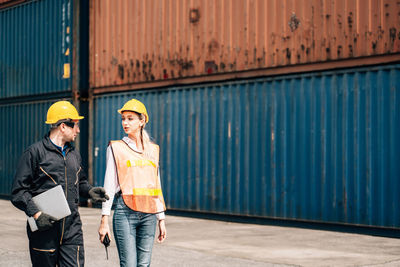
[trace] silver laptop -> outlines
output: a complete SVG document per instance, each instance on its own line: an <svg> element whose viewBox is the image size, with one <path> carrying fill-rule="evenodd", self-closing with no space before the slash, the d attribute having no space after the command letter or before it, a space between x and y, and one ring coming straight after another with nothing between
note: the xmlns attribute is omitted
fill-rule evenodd
<svg viewBox="0 0 400 267"><path fill-rule="evenodd" d="M42 193L32 198L33 201L39 209L41 211L49 215L54 217L59 220L71 214L71 212L66 199L61 185L57 185L57 186ZM28 217L28 222L32 231L39 230L33 217Z"/></svg>

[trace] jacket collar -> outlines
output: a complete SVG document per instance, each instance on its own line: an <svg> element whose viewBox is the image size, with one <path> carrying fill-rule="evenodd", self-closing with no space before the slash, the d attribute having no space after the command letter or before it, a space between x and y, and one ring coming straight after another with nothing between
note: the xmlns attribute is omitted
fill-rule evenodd
<svg viewBox="0 0 400 267"><path fill-rule="evenodd" d="M49 139L50 132L49 132L44 136L43 141L43 143L47 150L55 151L61 154L62 154L60 150L57 149L55 145L51 142L50 137ZM71 151L75 149L74 148L71 143L70 144L69 142L65 144L69 146L66 149L66 154Z"/></svg>

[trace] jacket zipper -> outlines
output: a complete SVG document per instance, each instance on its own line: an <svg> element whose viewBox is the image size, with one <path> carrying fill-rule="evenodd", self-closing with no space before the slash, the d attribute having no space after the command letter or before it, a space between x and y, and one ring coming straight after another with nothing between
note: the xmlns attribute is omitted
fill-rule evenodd
<svg viewBox="0 0 400 267"><path fill-rule="evenodd" d="M80 167L77 173L76 174L76 180L75 185L78 183L79 179L79 177L78 176L82 168Z"/></svg>
<svg viewBox="0 0 400 267"><path fill-rule="evenodd" d="M44 173L55 183L53 184L57 184L53 178L45 171L44 170L42 167L39 167L41 171L42 169L43 173Z"/></svg>
<svg viewBox="0 0 400 267"><path fill-rule="evenodd" d="M79 252L80 246L78 246L77 249L77 261L78 267L80 267L79 256Z"/></svg>
<svg viewBox="0 0 400 267"><path fill-rule="evenodd" d="M53 252L56 250L54 249L45 249L31 248L34 250L42 252Z"/></svg>
<svg viewBox="0 0 400 267"><path fill-rule="evenodd" d="M65 189L66 199L69 199L67 198L68 194L68 189L67 176L66 161L65 156L63 156L65 169ZM60 246L62 243L64 231L65 221L66 218L63 219L62 232L60 242Z"/></svg>

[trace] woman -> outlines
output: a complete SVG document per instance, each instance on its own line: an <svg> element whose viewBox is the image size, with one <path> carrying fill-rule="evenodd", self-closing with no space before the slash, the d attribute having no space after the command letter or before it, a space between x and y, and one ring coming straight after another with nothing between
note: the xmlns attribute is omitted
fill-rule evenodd
<svg viewBox="0 0 400 267"><path fill-rule="evenodd" d="M127 136L117 141L111 141L107 149L107 163L104 183L104 187L110 199L103 203L101 223L99 229L100 240L102 243L106 234L110 237L109 218L111 208L115 194L115 209L113 219L113 229L121 266L149 266L156 228L157 219L159 228L158 242L163 242L166 237L165 216L165 206L162 193L158 169L159 147L150 141L150 138L144 128L149 119L145 106L139 100L133 99L128 102L118 111L121 115L123 128Z"/></svg>

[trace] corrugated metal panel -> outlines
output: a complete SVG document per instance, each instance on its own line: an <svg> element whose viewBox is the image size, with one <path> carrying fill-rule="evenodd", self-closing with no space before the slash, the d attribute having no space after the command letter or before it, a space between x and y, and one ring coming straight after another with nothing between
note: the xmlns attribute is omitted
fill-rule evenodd
<svg viewBox="0 0 400 267"><path fill-rule="evenodd" d="M46 134L49 129L48 125L44 123L49 106L54 102L54 100L34 102L26 103L20 103L5 105L0 105L0 118L2 122L2 127L0 127L0 148L0 195L10 195L12 183L16 168L17 161L23 152L28 146L41 139Z"/></svg>
<svg viewBox="0 0 400 267"><path fill-rule="evenodd" d="M0 98L18 97L22 96L55 93L71 91L72 53L72 21L72 0L55 1L47 0L40 0L31 2L14 7L0 10Z"/></svg>
<svg viewBox="0 0 400 267"><path fill-rule="evenodd" d="M168 208L186 210L278 218L392 227L400 228L400 212L398 208L400 201L400 156L398 152L400 148L400 64L378 67L314 73L194 86L164 90L144 91L98 96L94 100L94 176L96 185L102 185L105 169L105 151L109 140L120 139L123 135L119 115L116 110L128 99L137 98L143 101L147 107L150 117L149 130L161 148L161 172L163 187Z"/></svg>
<svg viewBox="0 0 400 267"><path fill-rule="evenodd" d="M400 5L396 1L386 0L335 0L331 1L309 0L300 1L288 0L257 0L235 1L228 0L176 1L150 1L132 0L110 1L97 0L91 2L90 13L90 70L90 87L94 88L197 76L218 73L225 73L273 67L395 53L400 52L400 23L398 16Z"/></svg>

